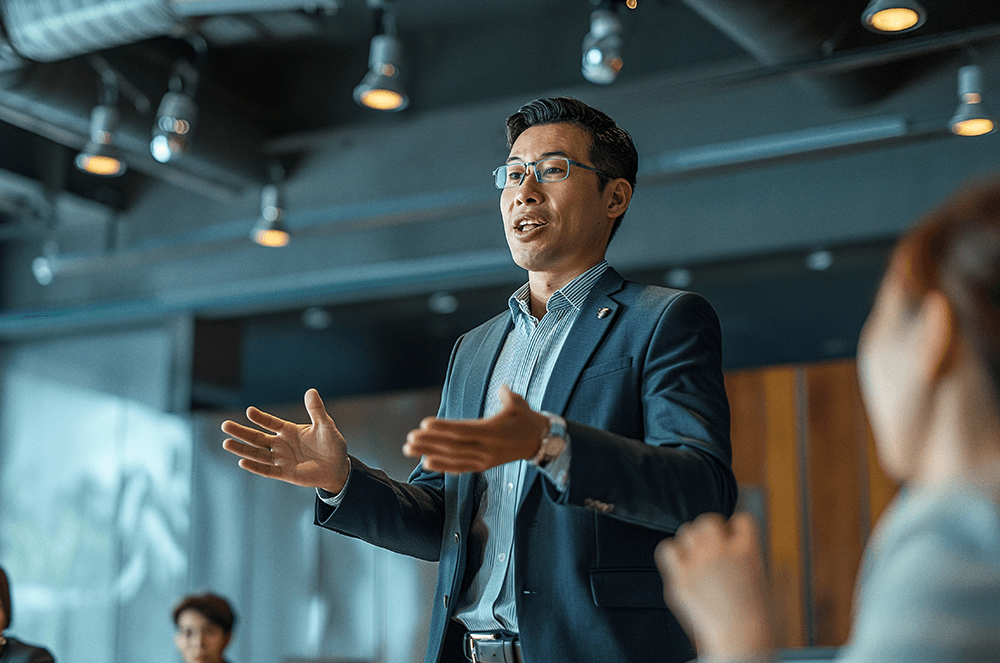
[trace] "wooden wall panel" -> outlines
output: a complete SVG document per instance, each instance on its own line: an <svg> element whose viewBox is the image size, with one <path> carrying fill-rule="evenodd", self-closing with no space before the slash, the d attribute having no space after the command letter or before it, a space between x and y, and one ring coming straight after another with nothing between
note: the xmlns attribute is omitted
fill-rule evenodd
<svg viewBox="0 0 1000 663"><path fill-rule="evenodd" d="M729 400L731 417L731 437L733 452L733 470L740 487L748 486L761 487L765 484L764 452L766 444L767 419L764 372L760 371L738 371L726 375L726 388Z"/></svg>
<svg viewBox="0 0 1000 663"><path fill-rule="evenodd" d="M858 388L853 359L810 365L772 367L727 373L726 380L732 417L733 466L744 502L740 507L752 510L761 519L762 543L769 566L779 624L780 646L839 645L848 637L855 577L865 543L874 523L894 496L896 487L882 472L874 452L874 445Z"/></svg>
<svg viewBox="0 0 1000 663"><path fill-rule="evenodd" d="M779 646L792 647L807 645L804 598L803 544L797 433L798 411L798 387L796 370L790 366L766 370L763 375L766 419L765 452L765 480L768 510L768 554L776 608L783 617L779 625Z"/></svg>
<svg viewBox="0 0 1000 663"><path fill-rule="evenodd" d="M867 498L863 493L867 478L866 442L858 434L863 430L856 394L856 381L853 362L843 361L810 366L805 369L807 402L807 437L805 441L808 464L809 547L812 613L810 621L810 644L825 646L842 646L849 634L853 585L867 532Z"/></svg>

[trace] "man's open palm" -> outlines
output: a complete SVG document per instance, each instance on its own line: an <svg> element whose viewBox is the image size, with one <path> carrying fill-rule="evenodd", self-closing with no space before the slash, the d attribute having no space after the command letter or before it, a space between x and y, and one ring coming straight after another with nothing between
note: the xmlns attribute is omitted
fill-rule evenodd
<svg viewBox="0 0 1000 663"><path fill-rule="evenodd" d="M338 494L346 482L350 470L346 442L326 410L316 389L309 389L305 394L304 401L310 420L310 424L295 424L261 411L254 407L247 408L248 420L269 432L264 432L227 420L222 425L222 431L231 436L222 443L224 449L240 457L239 466L250 472L301 486L318 487Z"/></svg>

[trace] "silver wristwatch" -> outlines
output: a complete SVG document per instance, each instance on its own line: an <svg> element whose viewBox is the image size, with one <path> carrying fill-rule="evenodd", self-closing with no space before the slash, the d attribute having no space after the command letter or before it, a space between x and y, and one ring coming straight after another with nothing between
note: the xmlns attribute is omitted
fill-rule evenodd
<svg viewBox="0 0 1000 663"><path fill-rule="evenodd" d="M530 461L540 467L544 467L564 451L567 444L567 425L564 417L545 411L540 412L549 419L550 424L548 432L542 439L540 449Z"/></svg>

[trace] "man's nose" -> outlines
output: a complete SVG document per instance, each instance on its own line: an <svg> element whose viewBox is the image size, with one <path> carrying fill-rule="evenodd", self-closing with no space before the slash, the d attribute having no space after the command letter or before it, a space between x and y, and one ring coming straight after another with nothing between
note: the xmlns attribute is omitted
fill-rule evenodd
<svg viewBox="0 0 1000 663"><path fill-rule="evenodd" d="M516 200L521 203L532 202L539 202L542 197L542 190L538 182L533 168L529 168L516 189Z"/></svg>

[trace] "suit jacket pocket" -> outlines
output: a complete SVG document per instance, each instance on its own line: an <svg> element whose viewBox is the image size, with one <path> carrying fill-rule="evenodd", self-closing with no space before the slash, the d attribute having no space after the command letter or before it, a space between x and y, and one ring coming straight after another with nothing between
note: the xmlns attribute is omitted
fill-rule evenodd
<svg viewBox="0 0 1000 663"><path fill-rule="evenodd" d="M602 608L630 608L667 609L663 596L663 582L656 568L609 568L607 569L591 569L590 574L591 587L595 605Z"/></svg>
<svg viewBox="0 0 1000 663"><path fill-rule="evenodd" d="M579 382L617 371L628 368L632 365L632 356L627 356L588 367L581 373Z"/></svg>

